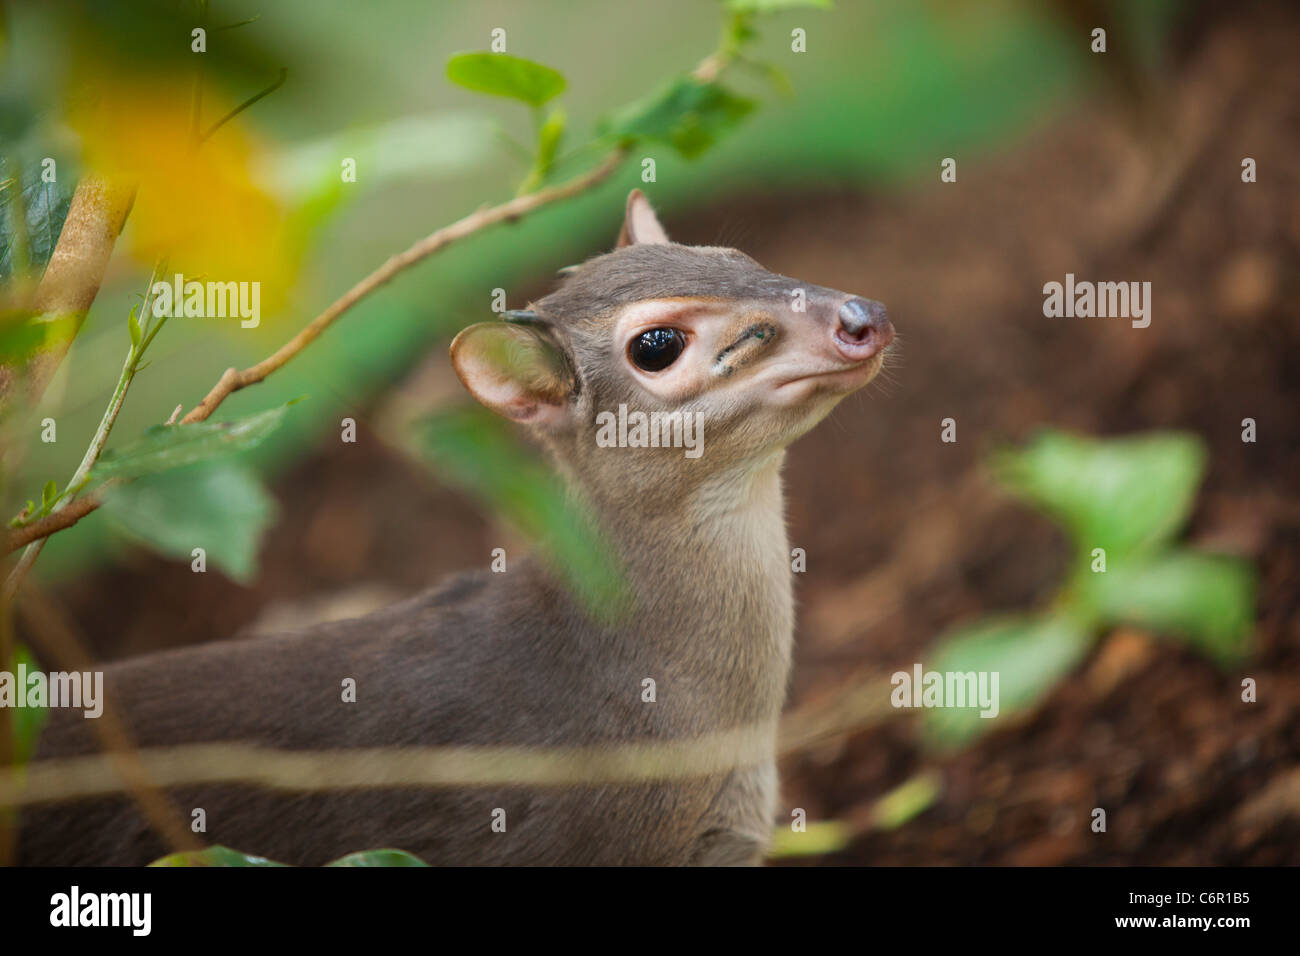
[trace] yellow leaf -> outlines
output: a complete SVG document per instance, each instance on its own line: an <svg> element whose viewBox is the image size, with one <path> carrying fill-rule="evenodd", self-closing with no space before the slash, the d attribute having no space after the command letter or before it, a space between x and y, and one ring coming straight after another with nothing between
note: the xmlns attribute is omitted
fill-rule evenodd
<svg viewBox="0 0 1300 956"><path fill-rule="evenodd" d="M267 317L280 311L289 299L301 256L301 244L290 237L286 207L253 178L252 170L263 168L266 149L238 117L220 128L210 139L196 145L193 126L190 77L128 74L101 66L96 72L97 102L74 113L70 120L83 138L83 155L87 166L107 176L137 183L138 194L128 222L127 240L133 254L147 264L165 256L170 278L179 272L186 280L259 283L260 314ZM203 98L204 130L230 109L208 91ZM209 317L187 321L215 322L238 329L240 320Z"/></svg>

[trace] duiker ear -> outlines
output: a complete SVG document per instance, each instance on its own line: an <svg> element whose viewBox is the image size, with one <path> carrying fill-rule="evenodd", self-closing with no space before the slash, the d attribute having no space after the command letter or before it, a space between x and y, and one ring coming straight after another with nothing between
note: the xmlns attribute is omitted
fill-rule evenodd
<svg viewBox="0 0 1300 956"><path fill-rule="evenodd" d="M615 248L621 248L636 244L666 244L670 242L666 232L658 220L645 195L638 189L634 189L629 195L626 208L625 219Z"/></svg>
<svg viewBox="0 0 1300 956"><path fill-rule="evenodd" d="M570 367L561 349L544 331L531 326L492 322L473 325L461 331L451 344L450 351L453 368L465 387L485 406L506 417L522 423L552 427L565 420L575 383Z"/></svg>

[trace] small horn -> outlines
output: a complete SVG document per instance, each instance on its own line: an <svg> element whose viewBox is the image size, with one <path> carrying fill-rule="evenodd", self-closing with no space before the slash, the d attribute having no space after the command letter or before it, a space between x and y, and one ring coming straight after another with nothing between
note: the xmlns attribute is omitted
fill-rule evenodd
<svg viewBox="0 0 1300 956"><path fill-rule="evenodd" d="M557 270L557 275L562 276L569 276L581 269L581 265L568 265Z"/></svg>

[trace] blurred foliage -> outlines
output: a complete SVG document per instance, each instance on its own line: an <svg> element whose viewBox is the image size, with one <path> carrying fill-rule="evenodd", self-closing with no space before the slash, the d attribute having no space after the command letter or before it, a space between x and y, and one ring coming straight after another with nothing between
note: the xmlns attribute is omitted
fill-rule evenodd
<svg viewBox="0 0 1300 956"><path fill-rule="evenodd" d="M126 237L132 252L142 264L166 258L172 270L188 279L217 278L260 283L262 313L279 316L296 282L302 250L289 240L290 213L285 203L252 177L267 164L267 145L239 118L227 122L197 145L190 132L196 107L193 91L165 75L139 75L107 62L97 65L98 95L94 103L74 111L68 119L80 138L85 165L113 181L139 183ZM238 327L214 322L211 328L238 333ZM223 103L214 113L225 114L231 104Z"/></svg>
<svg viewBox="0 0 1300 956"><path fill-rule="evenodd" d="M457 84L470 90L519 100L533 107L540 107L566 89L566 79L559 71L535 62L504 53L484 52L455 54L449 59L446 69L448 78Z"/></svg>
<svg viewBox="0 0 1300 956"><path fill-rule="evenodd" d="M429 464L442 479L474 496L490 511L537 545L541 558L552 572L568 582L592 614L613 615L620 612L623 581L613 554L590 515L572 501L552 469L536 459L502 428L500 419L480 406L464 406L437 413L418 425L418 440Z"/></svg>
<svg viewBox="0 0 1300 956"><path fill-rule="evenodd" d="M123 537L170 557L191 562L195 548L203 548L208 562L240 583L253 584L261 538L271 525L277 513L277 505L255 473L248 468L230 461L179 468L152 475L108 490L102 510L111 526Z"/></svg>
<svg viewBox="0 0 1300 956"><path fill-rule="evenodd" d="M942 794L942 779L935 771L923 771L874 800L858 826L845 821L835 820L806 823L803 831L783 826L775 829L767 855L770 859L825 855L845 849L862 830L896 830L933 806Z"/></svg>
<svg viewBox="0 0 1300 956"><path fill-rule="evenodd" d="M1224 667L1237 665L1249 650L1249 638L1254 621L1256 575L1249 563L1232 557L1174 551L1126 562L1102 575L1079 576L1084 596L1104 622L1121 623L1180 638Z"/></svg>
<svg viewBox="0 0 1300 956"><path fill-rule="evenodd" d="M1169 540L1186 521L1205 470L1206 453L1200 440L1191 434L1167 433L1103 442L1047 430L1038 435L1026 448L995 454L989 465L997 481L1015 496L1051 516L1064 527L1074 541L1087 546L1082 561L1092 548L1105 548L1109 558L1143 551Z"/></svg>
<svg viewBox="0 0 1300 956"><path fill-rule="evenodd" d="M871 817L872 823L877 829L892 830L901 827L931 807L939 798L942 792L942 781L938 774L931 772L923 772L911 778L878 799L873 806Z"/></svg>
<svg viewBox="0 0 1300 956"><path fill-rule="evenodd" d="M998 618L960 627L939 639L931 666L937 672L999 673L999 716L1022 714L1038 702L1088 654L1101 632L1125 623L1182 641L1224 667L1238 663L1251 651L1255 609L1256 575L1249 561L1179 549L1174 540L1188 519L1207 463L1201 439L1186 433L1160 433L1110 440L1097 440L1044 430L1022 449L1001 451L991 458L990 470L1008 491L1062 524L1076 552L1069 577L1048 610L1036 615ZM993 718L981 718L977 707L949 707L926 709L924 729L931 743L944 748L959 745L994 726Z"/></svg>
<svg viewBox="0 0 1300 956"><path fill-rule="evenodd" d="M714 145L719 135L734 126L754 109L756 101L735 95L715 83L703 82L691 75L673 81L657 93L619 110L603 124L602 131L607 135L630 144L642 139L669 144L685 159L697 158Z"/></svg>
<svg viewBox="0 0 1300 956"><path fill-rule="evenodd" d="M12 731L14 735L14 766L21 767L29 761L36 748L37 739L49 716L49 708L45 706L33 706L29 703L23 706L12 708ZM16 676L20 665L26 668L28 673L41 671L40 665L24 645L19 644L14 647L14 658L5 669ZM25 688L16 688L19 694L25 693Z"/></svg>
<svg viewBox="0 0 1300 956"><path fill-rule="evenodd" d="M1066 613L1051 613L1040 616L1011 616L976 622L940 638L928 668L939 673L998 673L998 715L983 718L969 700L966 707L947 706L925 710L925 731L939 744L959 744L995 726L997 717L1016 714L1031 707L1088 654L1096 636Z"/></svg>
<svg viewBox="0 0 1300 956"><path fill-rule="evenodd" d="M29 313L22 310L13 310L6 313L0 313L0 364L19 363L36 353L67 343L73 336L80 316L72 315L51 321L31 322Z"/></svg>
<svg viewBox="0 0 1300 956"><path fill-rule="evenodd" d="M778 12L802 8L814 8L828 10L833 7L832 0L725 0L726 7L733 12L758 14Z"/></svg>
<svg viewBox="0 0 1300 956"><path fill-rule="evenodd" d="M788 827L778 827L774 832L767 854L769 858L787 858L807 856L820 856L836 852L847 846L852 840L852 829L844 822L832 820L807 823L804 830L798 831Z"/></svg>
<svg viewBox="0 0 1300 956"><path fill-rule="evenodd" d="M286 405L227 422L197 422L186 425L171 424L152 426L139 440L105 453L90 472L91 486L101 481L136 478L183 467L254 447L263 441L281 425L288 410Z"/></svg>
<svg viewBox="0 0 1300 956"><path fill-rule="evenodd" d="M154 867L284 867L288 865L238 851L218 845L203 850L170 854L148 865ZM425 867L429 865L405 851L389 849L379 849L352 853L324 865L330 867Z"/></svg>
<svg viewBox="0 0 1300 956"><path fill-rule="evenodd" d="M165 856L149 864L150 867L283 867L288 865L257 856L248 854L219 845L214 845L203 850L179 852Z"/></svg>

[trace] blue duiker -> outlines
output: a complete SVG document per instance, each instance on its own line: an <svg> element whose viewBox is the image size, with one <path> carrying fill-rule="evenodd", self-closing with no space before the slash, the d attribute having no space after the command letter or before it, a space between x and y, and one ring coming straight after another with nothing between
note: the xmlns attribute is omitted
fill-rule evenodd
<svg viewBox="0 0 1300 956"><path fill-rule="evenodd" d="M788 682L794 625L791 564L780 474L786 447L877 374L894 331L880 303L776 275L734 249L672 244L642 193L630 195L617 249L566 271L558 290L521 311L462 330L450 347L453 370L480 403L527 428L550 456L573 500L598 526L622 585L616 608L595 608L541 561L511 558L506 573L473 572L378 613L283 635L217 643L133 659L106 668L105 693L142 749L232 741L291 751L427 750L427 761L533 754L557 772L512 783L506 756L497 779L326 789L272 789L250 780L168 788L184 817L202 807L207 826L200 839L294 864L319 864L355 850L395 846L436 864L753 864L761 861L777 811L776 734ZM116 795L34 805L22 811L21 864L143 864L167 851L128 796ZM41 739L37 761L96 751L81 711L55 712ZM355 702L340 699L346 679L355 680Z"/></svg>

